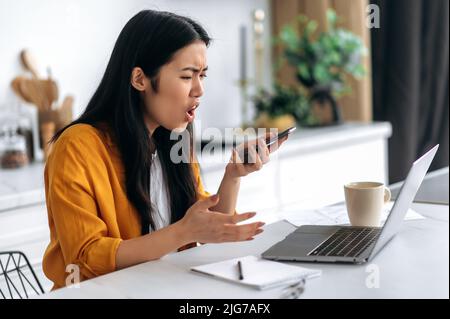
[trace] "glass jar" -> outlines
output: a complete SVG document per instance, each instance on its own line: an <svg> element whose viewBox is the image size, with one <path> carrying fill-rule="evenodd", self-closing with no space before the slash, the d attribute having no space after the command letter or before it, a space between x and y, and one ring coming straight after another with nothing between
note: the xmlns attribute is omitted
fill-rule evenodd
<svg viewBox="0 0 450 319"><path fill-rule="evenodd" d="M29 163L29 159L28 155L26 142L26 138L22 135L17 134L17 125L3 125L2 129L2 133L0 135L0 166L7 169L18 168L25 166Z"/></svg>

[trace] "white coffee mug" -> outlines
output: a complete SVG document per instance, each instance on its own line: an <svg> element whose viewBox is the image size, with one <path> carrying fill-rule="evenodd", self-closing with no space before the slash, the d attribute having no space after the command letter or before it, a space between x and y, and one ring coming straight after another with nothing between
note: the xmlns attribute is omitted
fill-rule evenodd
<svg viewBox="0 0 450 319"><path fill-rule="evenodd" d="M365 226L376 227L380 226L381 214L385 203L389 202L391 195L390 191L383 183L375 182L352 182L344 186L346 205L350 222L352 226Z"/></svg>

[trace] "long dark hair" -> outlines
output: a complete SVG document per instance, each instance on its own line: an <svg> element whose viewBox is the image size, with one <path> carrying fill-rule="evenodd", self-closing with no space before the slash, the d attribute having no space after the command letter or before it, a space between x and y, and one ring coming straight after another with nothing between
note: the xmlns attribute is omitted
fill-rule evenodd
<svg viewBox="0 0 450 319"><path fill-rule="evenodd" d="M149 233L149 226L155 230L155 223L152 216L153 210L149 192L150 182L151 149L156 148L167 184L170 199L171 223L183 218L186 211L196 200L196 187L191 165L187 162L175 163L170 159L170 149L178 140L170 140L170 131L162 127L157 128L151 138L145 123L139 92L130 84L131 73L134 67L140 67L151 81L152 88L157 92L158 88L157 76L161 67L170 61L175 52L197 40L201 40L208 46L211 40L205 30L196 22L189 18L166 12L144 10L135 15L125 26L119 35L101 83L88 104L83 114L76 120L55 134L51 142L55 142L65 129L76 124L83 123L98 127L104 123L108 125L120 152L125 171L127 197L137 210L141 221L141 234ZM187 128L190 134L190 145L193 145L192 125L190 123Z"/></svg>

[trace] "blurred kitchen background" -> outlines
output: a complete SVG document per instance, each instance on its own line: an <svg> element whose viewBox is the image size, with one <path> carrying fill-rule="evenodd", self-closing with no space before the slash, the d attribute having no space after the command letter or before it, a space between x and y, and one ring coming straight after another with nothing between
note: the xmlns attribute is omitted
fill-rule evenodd
<svg viewBox="0 0 450 319"><path fill-rule="evenodd" d="M206 128L273 127L281 129L297 124L297 132L262 172L246 178L242 185L237 210L256 210L264 213L268 221L276 219L287 208L315 207L343 200L343 183L356 180L378 180L388 184L403 180L414 160L435 144L440 143L440 149L431 169L448 172L448 108L449 1L445 0L245 0L129 0L125 1L89 0L0 0L0 251L19 250L26 252L46 291L51 284L43 277L40 261L48 240L43 182L43 169L47 152L46 143L55 131L77 117L83 110L100 81L117 37L126 22L140 10L147 9L170 11L197 19L214 39L208 51L208 77L205 81L205 93L197 117L197 139L205 144L210 138L201 134ZM223 173L224 164L207 155L201 159L203 178L208 190L215 193Z"/></svg>
<svg viewBox="0 0 450 319"><path fill-rule="evenodd" d="M128 19L141 9L167 10L193 17L202 23L214 39L208 53L210 68L201 110L198 115L202 129L210 127L225 128L249 124L259 114L255 107L255 94L260 87L273 91L276 82L296 85L295 66L285 64L278 70L282 49L273 46L274 37L280 34L285 25L293 22L301 14L316 22L316 33L328 29L327 10L333 8L339 19L339 24L361 40L369 54L362 57L362 65L367 73L358 79L350 78L349 83L352 92L339 99L338 106L343 120L369 122L374 120L388 121L394 124L390 148L393 157L389 163L399 171L389 173L393 182L404 178L406 168L423 149L438 141L442 144L435 169L448 163L448 84L448 25L447 2L438 0L430 3L419 0L393 3L388 1L303 0L199 1L156 1L140 0L111 2L103 0L57 1L47 0L39 1L20 0L0 2L0 27L2 38L0 45L0 60L2 64L0 80L0 122L10 124L16 122L27 138L29 158L42 160L44 148L41 134L48 136L68 121L81 113L97 86L107 64L109 56L119 32ZM312 118L306 119L304 108L298 107L301 113L296 119L308 124L315 123ZM36 128L32 113L37 110L44 111ZM330 121L329 116L322 111L317 117ZM370 9L369 4L377 4L379 13ZM282 106L272 103L281 113L286 112ZM371 28L367 28L368 21L376 22ZM2 134L11 129L2 125ZM20 149L23 143L18 142L16 147ZM29 133L39 134L39 139Z"/></svg>
<svg viewBox="0 0 450 319"><path fill-rule="evenodd" d="M12 79L25 72L18 57L22 49L29 49L34 55L40 76L47 78L47 67L51 68L52 76L58 83L61 98L68 94L75 96L73 113L75 117L83 110L97 86L105 69L118 34L128 20L139 11L144 9L167 10L192 17L200 21L214 39L214 44L210 47L208 56L211 67L208 76L207 88L199 118L204 126L221 127L219 128L240 126L240 97L237 83L241 74L240 67L241 56L240 28L244 25L247 38L245 55L248 61L247 69L248 75L252 75L254 67L251 62L251 36L252 20L251 13L256 9L261 9L269 15L269 1L195 1L154 1L138 0L113 2L104 0L58 1L46 0L38 3L34 1L21 0L17 1L2 1L0 5L0 23L2 38L0 57L2 61L2 75L0 79L0 107L5 108L18 103L17 98L10 85ZM270 85L270 50L266 50L263 57L266 66L264 84ZM270 32L270 15L264 21L264 42L269 44ZM221 117L215 116L219 110Z"/></svg>

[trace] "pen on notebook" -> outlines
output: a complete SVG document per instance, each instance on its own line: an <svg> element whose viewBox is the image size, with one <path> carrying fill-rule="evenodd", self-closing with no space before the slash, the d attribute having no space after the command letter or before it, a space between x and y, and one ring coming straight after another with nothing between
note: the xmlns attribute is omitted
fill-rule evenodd
<svg viewBox="0 0 450 319"><path fill-rule="evenodd" d="M241 261L238 261L237 265L238 267L239 276L239 280L243 280L244 279L242 265Z"/></svg>

